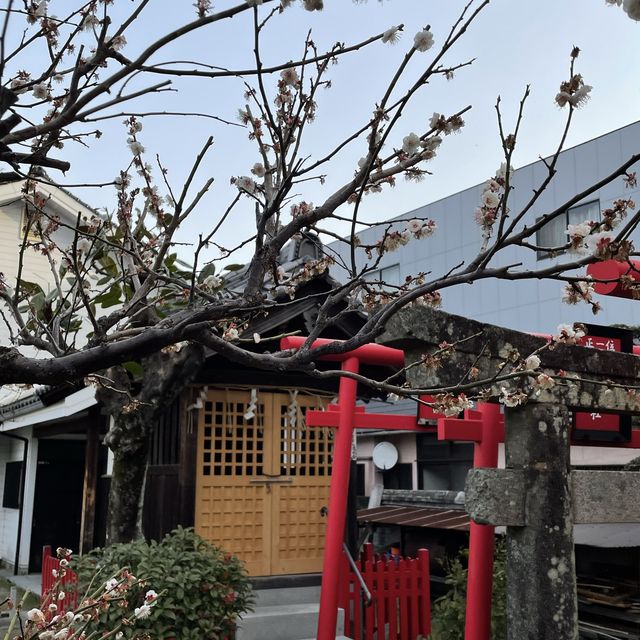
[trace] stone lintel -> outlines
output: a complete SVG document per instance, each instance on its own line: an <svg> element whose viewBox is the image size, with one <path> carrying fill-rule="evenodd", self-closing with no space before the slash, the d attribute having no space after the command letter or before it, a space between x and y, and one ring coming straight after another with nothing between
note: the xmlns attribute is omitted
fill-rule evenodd
<svg viewBox="0 0 640 640"><path fill-rule="evenodd" d="M545 345L547 340L539 337L431 309L427 307L409 307L394 315L387 323L384 332L377 341L381 343L404 349L407 365L419 361L423 354L436 349L443 340L456 345L455 350L447 356L445 364L439 368L413 367L407 372L407 379L413 388L433 388L454 386L465 380L471 365L478 369L478 379L488 379L502 371L505 361L515 352L524 358ZM566 403L571 408L596 408L627 412L640 412L640 405L633 396L629 398L624 388L613 392L606 388L613 382L627 388L636 386L640 375L640 358L632 354L611 352L579 346L556 345L553 349L543 349L539 354L542 369L552 373L561 370L567 373L567 381L541 398L531 398L543 402L554 402L568 395ZM594 380L597 384L577 380L576 377Z"/></svg>
<svg viewBox="0 0 640 640"><path fill-rule="evenodd" d="M571 477L574 523L640 523L640 473L632 471L572 471ZM474 521L480 524L485 524L521 527L531 523L527 522L526 474L532 472L519 469L489 469L480 468L470 470L467 479L465 494L466 509Z"/></svg>

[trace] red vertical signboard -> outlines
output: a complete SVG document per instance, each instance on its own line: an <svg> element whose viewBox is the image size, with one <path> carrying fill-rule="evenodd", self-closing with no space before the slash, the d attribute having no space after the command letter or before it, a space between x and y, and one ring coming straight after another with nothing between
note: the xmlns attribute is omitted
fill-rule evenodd
<svg viewBox="0 0 640 640"><path fill-rule="evenodd" d="M575 412L574 417L574 440L602 441L606 442L617 441L629 441L631 425L629 416L596 411L591 412ZM631 332L624 329L585 324L587 334L578 342L583 346L603 350L632 353L633 347L633 341Z"/></svg>

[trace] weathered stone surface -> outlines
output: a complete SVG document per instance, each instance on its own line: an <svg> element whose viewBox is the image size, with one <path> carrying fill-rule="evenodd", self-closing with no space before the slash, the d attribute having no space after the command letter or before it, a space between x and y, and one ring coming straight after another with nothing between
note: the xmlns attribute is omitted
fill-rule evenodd
<svg viewBox="0 0 640 640"><path fill-rule="evenodd" d="M407 373L408 380L413 388L432 389L451 387L470 381L466 378L472 365L479 370L478 379L492 378L501 370L508 354L515 350L524 358L547 344L546 339L469 319L424 307L405 308L389 320L378 342L404 349L407 366L419 361L423 354L431 352L442 342L457 343L454 352L447 356L445 365L436 369L430 369L420 366L410 368ZM533 400L550 403L561 402L571 409L605 409L638 414L640 406L635 396L627 392L627 388L636 386L640 377L640 360L637 356L577 346L556 345L553 349L545 349L539 353L542 370L553 374L562 369L568 376L550 390L537 390ZM494 385L493 392L497 396L505 382ZM610 388L610 381L623 386ZM589 381L576 378L588 377Z"/></svg>
<svg viewBox="0 0 640 640"><path fill-rule="evenodd" d="M527 526L507 527L507 600L508 640L537 640L541 638L559 640L577 640L578 634L576 584L571 493L569 482L569 445L570 415L565 406L537 403L506 410L506 468L520 471L525 495L525 518Z"/></svg>
<svg viewBox="0 0 640 640"><path fill-rule="evenodd" d="M573 471L572 476L572 493L574 508L574 522L579 523L640 523L640 473L635 471Z"/></svg>
<svg viewBox="0 0 640 640"><path fill-rule="evenodd" d="M573 471L570 482L573 507L573 519L575 523L587 524L598 523L640 523L640 472L594 471ZM512 526L526 526L537 523L527 520L528 507L527 502L528 496L525 488L527 476L523 470L509 469L471 469L468 475L465 493L465 506L472 519L480 524ZM534 473L545 474L546 470L534 470Z"/></svg>
<svg viewBox="0 0 640 640"><path fill-rule="evenodd" d="M524 483L524 475L520 470L508 469L489 469L479 468L470 470L468 474L465 489L465 507L471 518L479 524L522 526L526 525L525 516L525 503L526 497Z"/></svg>

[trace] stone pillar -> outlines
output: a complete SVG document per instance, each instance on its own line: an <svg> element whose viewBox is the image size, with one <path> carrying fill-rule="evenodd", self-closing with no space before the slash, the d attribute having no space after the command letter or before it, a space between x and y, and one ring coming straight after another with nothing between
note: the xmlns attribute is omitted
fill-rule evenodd
<svg viewBox="0 0 640 640"><path fill-rule="evenodd" d="M575 564L573 540L573 516L570 479L570 439L571 417L565 405L533 403L506 410L506 466L519 472L523 477L525 526L508 526L507 531L507 592L508 640L538 640L542 638L557 640L578 640L578 630Z"/></svg>

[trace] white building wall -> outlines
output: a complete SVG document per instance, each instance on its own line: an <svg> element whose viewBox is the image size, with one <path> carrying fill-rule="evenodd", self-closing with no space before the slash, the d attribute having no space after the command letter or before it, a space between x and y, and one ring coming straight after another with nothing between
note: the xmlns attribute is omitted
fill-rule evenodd
<svg viewBox="0 0 640 640"><path fill-rule="evenodd" d="M21 192L21 182L0 185L0 257L0 270L9 286L13 287L17 279L23 235L22 231L24 204ZM52 215L58 215L64 222L54 234L54 241L61 247L70 247L73 240L73 233L69 227L75 224L77 209L84 215L89 214L89 210L77 203L65 193L55 190L51 196L51 204L44 207ZM21 280L38 283L47 294L55 288L55 280L47 257L34 249L27 247L23 255ZM9 345L9 332L4 320L0 320L0 344ZM6 308L2 305L2 310L7 317ZM12 331L16 324L12 322Z"/></svg>
<svg viewBox="0 0 640 640"><path fill-rule="evenodd" d="M20 431L19 435L28 439L28 451L24 497L24 505L22 519L22 527L20 549L19 570L22 574L28 570L29 551L31 532L30 524L32 515L35 483L35 473L37 465L37 441L31 437L31 428ZM0 561L2 565L14 568L19 518L20 509L16 508L4 508L0 501ZM4 495L5 467L7 462L23 461L24 445L21 440L10 438L4 435L0 435L0 496Z"/></svg>
<svg viewBox="0 0 640 640"><path fill-rule="evenodd" d="M487 280L441 290L444 311L524 331L553 333L559 323L579 321L608 325L616 323L640 324L640 302L611 298L602 298L603 311L594 317L588 305L568 306L561 302L563 284L556 281L514 281ZM461 262L469 263L481 246L481 232L474 219L474 211L479 206L482 184L463 191L398 216L401 220L428 217L436 221L439 230L429 238L414 240L381 258L380 267L399 265L400 279L422 272L430 272L429 279L443 276ZM544 214L560 206L568 199L609 174L640 148L640 121L563 152L558 163L558 174L528 214L526 222L530 224ZM510 197L510 208L515 213L522 208L546 174L544 164L539 161L516 170L512 181L514 189ZM640 207L640 189L626 189L622 180L618 178L582 201L586 203L599 198L601 210L609 207L616 198L632 197ZM494 265L521 262L524 269L549 265L561 258L537 260L535 252L512 246L499 255ZM362 231L359 235L362 244L374 244L382 235L381 227ZM342 243L335 242L329 245L331 250L346 258L350 249ZM337 266L332 268L332 274L339 279L345 277ZM360 267L366 263L364 252L360 252ZM640 248L640 232L633 236ZM405 223L399 223L398 228L404 229Z"/></svg>

